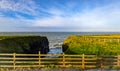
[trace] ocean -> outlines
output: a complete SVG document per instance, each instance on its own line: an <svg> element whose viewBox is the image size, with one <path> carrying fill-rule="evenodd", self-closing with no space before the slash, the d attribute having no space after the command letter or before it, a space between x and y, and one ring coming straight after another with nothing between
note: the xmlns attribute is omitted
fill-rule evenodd
<svg viewBox="0 0 120 71"><path fill-rule="evenodd" d="M50 51L49 54L58 54L62 53L62 46L63 42L68 36L73 35L88 35L103 34L120 34L120 32L0 32L0 36L33 36L31 35L35 36L33 35L42 36L46 36L48 38L49 42Z"/></svg>

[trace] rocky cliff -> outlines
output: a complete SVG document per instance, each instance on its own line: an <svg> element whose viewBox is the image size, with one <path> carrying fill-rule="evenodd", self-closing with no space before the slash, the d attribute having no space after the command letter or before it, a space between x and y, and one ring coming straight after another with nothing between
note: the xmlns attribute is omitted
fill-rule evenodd
<svg viewBox="0 0 120 71"><path fill-rule="evenodd" d="M34 54L38 53L39 50L42 54L47 54L45 53L49 52L49 42L47 38L48 37L34 36L9 36L11 37L7 36L1 36L0 39L1 39L0 42L0 53L15 53L13 52L18 53L28 53L26 54L34 53Z"/></svg>

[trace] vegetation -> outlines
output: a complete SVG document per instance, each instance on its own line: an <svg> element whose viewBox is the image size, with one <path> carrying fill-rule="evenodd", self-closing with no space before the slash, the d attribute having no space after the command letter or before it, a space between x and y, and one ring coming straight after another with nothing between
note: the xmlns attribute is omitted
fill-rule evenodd
<svg viewBox="0 0 120 71"><path fill-rule="evenodd" d="M81 71L83 69L70 68L54 68L47 67L43 68L18 68L14 69L4 68L0 68L0 71Z"/></svg>
<svg viewBox="0 0 120 71"><path fill-rule="evenodd" d="M118 34L112 34L110 35L81 35L83 36L76 35L70 36L64 41L63 46L63 51L67 54L86 54L101 55L116 55L120 54L120 35Z"/></svg>
<svg viewBox="0 0 120 71"><path fill-rule="evenodd" d="M44 41L44 38L43 38L39 36L0 36L0 53L14 53L12 52L21 53L28 53L28 52L30 49L30 43L32 43L36 41Z"/></svg>

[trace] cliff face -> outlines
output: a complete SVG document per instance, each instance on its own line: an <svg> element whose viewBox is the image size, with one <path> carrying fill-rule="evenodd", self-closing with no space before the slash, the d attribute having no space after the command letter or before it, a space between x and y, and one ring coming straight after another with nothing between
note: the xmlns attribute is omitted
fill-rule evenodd
<svg viewBox="0 0 120 71"><path fill-rule="evenodd" d="M20 36L8 37L8 35L5 39L5 36L3 40L2 38L0 41L0 53L15 53L13 52L18 53L28 53L26 54L34 53L34 54L38 53L39 50L42 54L47 54L45 53L49 52L49 42L47 38L48 37L34 36Z"/></svg>

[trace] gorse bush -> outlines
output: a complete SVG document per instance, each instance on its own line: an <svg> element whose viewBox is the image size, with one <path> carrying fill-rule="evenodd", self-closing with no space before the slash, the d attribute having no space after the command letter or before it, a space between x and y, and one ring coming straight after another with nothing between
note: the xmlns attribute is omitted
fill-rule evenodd
<svg viewBox="0 0 120 71"><path fill-rule="evenodd" d="M79 36L78 35L70 36L65 40L62 47L63 47L63 51L67 54L86 54L101 55L116 55L120 54L120 35L116 34L118 35L93 35Z"/></svg>

